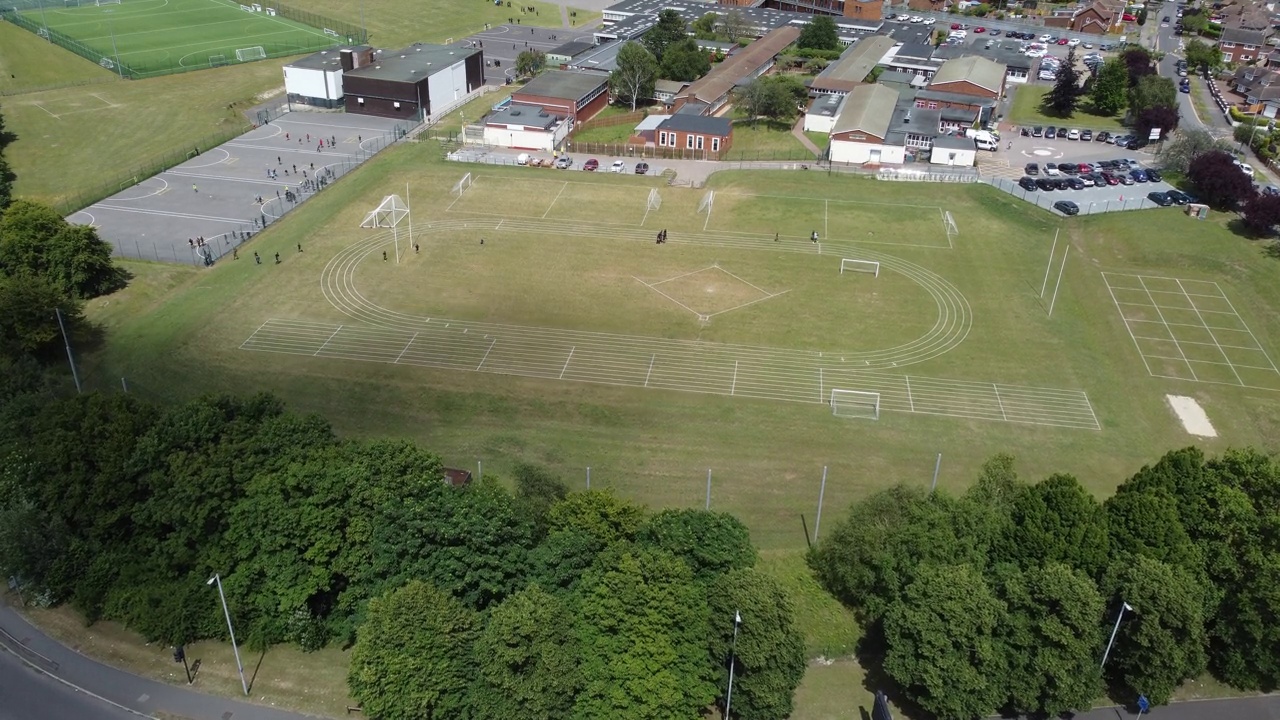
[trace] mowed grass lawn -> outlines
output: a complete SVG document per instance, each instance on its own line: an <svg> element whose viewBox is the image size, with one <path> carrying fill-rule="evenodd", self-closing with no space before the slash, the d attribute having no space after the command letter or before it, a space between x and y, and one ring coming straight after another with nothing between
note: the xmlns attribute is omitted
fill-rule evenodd
<svg viewBox="0 0 1280 720"><path fill-rule="evenodd" d="M3 110L7 128L19 139L5 151L17 178L16 193L23 197L52 205L75 197L167 153L188 149L202 139L249 126L241 111L255 103L260 94L282 85L281 66L288 60L269 60L165 77L29 93L4 99ZM53 55L64 52L49 45L47 51Z"/></svg>
<svg viewBox="0 0 1280 720"><path fill-rule="evenodd" d="M113 73L70 52L48 42L30 32L10 23L0 23L0 93L18 93L37 89L74 84L119 82L119 78ZM4 101L5 107L13 101Z"/></svg>
<svg viewBox="0 0 1280 720"><path fill-rule="evenodd" d="M1065 118L1045 114L1042 106L1044 98L1052 88L1051 86L1028 83L1017 87L1010 112L1008 121L1020 126L1046 125L1075 127L1085 129L1115 131L1124 129L1122 122L1123 114L1109 116L1094 114L1088 111L1089 105L1086 97L1072 116Z"/></svg>
<svg viewBox="0 0 1280 720"><path fill-rule="evenodd" d="M456 41L482 30L485 24L495 26L519 19L521 24L545 27L562 27L562 21L559 6L542 0L522 0L497 6L490 0L379 0L363 6L363 19L370 36L370 42L377 47L403 47L414 42L444 42L450 39ZM359 25L362 16L360 6L343 0L298 0L295 7ZM572 27L579 27L602 16L599 12L570 8L578 16L570 19ZM521 7L534 8L529 12L522 12Z"/></svg>
<svg viewBox="0 0 1280 720"><path fill-rule="evenodd" d="M947 187L836 177L815 173L726 172L711 178L718 197L711 220L695 212L703 192L664 187L655 179L445 163L433 143L396 147L257 239L252 249L269 254L306 243L306 254L287 253L284 266L223 263L174 290L168 303L116 322L104 348L84 361L99 387L116 387L122 375L149 397L180 398L208 391L276 391L296 409L321 412L346 434L407 436L442 454L447 463L501 474L519 459L549 465L578 483L591 465L593 482L656 507L703 505L707 468L713 469L713 507L741 516L764 549L803 548L801 516L814 513L822 467L829 466L827 521L850 501L894 482L928 482L936 453L943 452L942 486L966 487L984 460L996 452L1012 452L1029 478L1069 471L1100 495L1166 450L1193 442L1165 405L1164 393L1177 392L1199 398L1222 437L1202 442L1210 451L1241 444L1273 445L1278 407L1275 393L1149 377L1102 280L1100 270L1217 279L1265 348L1274 355L1280 322L1270 310L1280 299L1275 264L1212 221L1194 225L1172 210L1102 216L1065 223L1059 250L1073 246L1052 320L1038 294L1057 220L984 186ZM840 208L844 239L916 264L948 280L967 300L974 321L962 344L941 356L894 372L911 376L1085 391L1102 429L1084 430L905 413L884 413L878 423L836 419L815 397L813 403L793 403L243 351L239 345L269 318L339 324L352 322L323 298L316 280L333 254L364 235L357 228L366 211L407 182L412 186L415 218L476 221L476 229L415 233L425 252L400 266L363 263L352 277L369 298L405 314L766 346L816 352L858 351L899 346L939 319L933 296L892 273L839 275L838 258L769 251L773 231L798 244L824 206ZM642 285L716 265L779 297L724 314L708 325ZM496 232L481 254L477 240L500 220L545 217L571 228L599 228L596 239L564 239L555 232ZM762 248L680 246L679 235L704 228L760 238ZM689 302L721 303L715 292L744 293L736 283L676 286L675 295ZM950 250L940 227L939 204L953 213L961 233ZM451 211L451 186L469 170L477 184ZM642 223L647 194L659 187L663 208ZM668 227L674 243L658 249L646 237L655 228ZM204 367L198 384L185 369Z"/></svg>

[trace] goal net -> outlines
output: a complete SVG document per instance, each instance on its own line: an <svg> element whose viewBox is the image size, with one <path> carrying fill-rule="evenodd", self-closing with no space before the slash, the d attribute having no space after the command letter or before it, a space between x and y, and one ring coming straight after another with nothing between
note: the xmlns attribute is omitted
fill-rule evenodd
<svg viewBox="0 0 1280 720"><path fill-rule="evenodd" d="M262 46L255 46L255 47L236 49L236 56L238 61L242 62L265 59L267 54Z"/></svg>
<svg viewBox="0 0 1280 720"><path fill-rule="evenodd" d="M705 213L710 214L714 201L714 191L708 191L704 196L700 202L697 209L697 213L701 214Z"/></svg>
<svg viewBox="0 0 1280 720"><path fill-rule="evenodd" d="M833 415L841 417L863 418L867 419L878 420L880 412L880 393L874 392L832 389L830 395L830 403Z"/></svg>
<svg viewBox="0 0 1280 720"><path fill-rule="evenodd" d="M661 206L661 197L657 189L651 189L648 197L647 206L647 210L652 211L658 210Z"/></svg>
<svg viewBox="0 0 1280 720"><path fill-rule="evenodd" d="M404 217L408 214L409 210L403 199L396 195L391 195L384 198L377 208L369 213L361 224L361 228L395 228Z"/></svg>
<svg viewBox="0 0 1280 720"><path fill-rule="evenodd" d="M220 54L209 56L209 67L220 67L228 64L225 55Z"/></svg>
<svg viewBox="0 0 1280 720"><path fill-rule="evenodd" d="M101 6L113 4L121 4L121 0L95 0L95 4L98 6Z"/></svg>
<svg viewBox="0 0 1280 720"><path fill-rule="evenodd" d="M840 270L840 274L847 272L858 272L871 273L877 278L881 264L877 261L870 261L845 258L841 260Z"/></svg>
<svg viewBox="0 0 1280 720"><path fill-rule="evenodd" d="M472 174L468 171L459 182L454 185L451 192L456 197L461 197L473 184Z"/></svg>
<svg viewBox="0 0 1280 720"><path fill-rule="evenodd" d="M958 229L950 211L944 211L943 217L945 229L948 239L958 235Z"/></svg>

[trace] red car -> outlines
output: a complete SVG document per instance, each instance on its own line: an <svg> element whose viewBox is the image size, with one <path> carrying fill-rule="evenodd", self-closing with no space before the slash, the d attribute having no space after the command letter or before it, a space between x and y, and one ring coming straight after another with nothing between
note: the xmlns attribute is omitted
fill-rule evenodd
<svg viewBox="0 0 1280 720"><path fill-rule="evenodd" d="M975 34L976 33L985 33L987 28L980 26L974 29Z"/></svg>
<svg viewBox="0 0 1280 720"><path fill-rule="evenodd" d="M1057 43L1058 45L1063 46L1067 45L1069 43L1069 39L1067 38L1060 38Z"/></svg>
<svg viewBox="0 0 1280 720"><path fill-rule="evenodd" d="M583 166L583 170L590 171L596 171L599 166L599 161L593 158L586 161Z"/></svg>
<svg viewBox="0 0 1280 720"><path fill-rule="evenodd" d="M1093 172L1093 168L1090 164L1084 163L1078 163L1079 173L1089 173Z"/></svg>
<svg viewBox="0 0 1280 720"><path fill-rule="evenodd" d="M962 25L958 23L953 23L950 27L951 30L958 30L962 29Z"/></svg>
<svg viewBox="0 0 1280 720"><path fill-rule="evenodd" d="M1114 175L1108 172L1109 173L1103 173L1102 177L1105 181L1107 185L1112 186L1118 185L1120 182L1118 178Z"/></svg>

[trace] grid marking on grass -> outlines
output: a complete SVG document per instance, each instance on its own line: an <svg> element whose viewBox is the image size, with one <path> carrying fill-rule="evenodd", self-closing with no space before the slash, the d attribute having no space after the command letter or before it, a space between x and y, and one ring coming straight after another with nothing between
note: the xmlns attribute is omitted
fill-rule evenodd
<svg viewBox="0 0 1280 720"><path fill-rule="evenodd" d="M669 390L821 405L826 401L813 395L814 374L829 386L881 393L881 408L886 411L1090 430L1101 429L1085 391L1008 385L897 374L841 367L836 361L798 350L789 358L758 356L738 347L654 338L648 345L640 337L615 340L599 335L593 343L566 348L554 335L539 328L511 327L513 339L504 343L508 358L500 365L475 362L476 347L455 324L425 323L418 332L271 318L242 344L241 349L336 359L419 366L630 387Z"/></svg>
<svg viewBox="0 0 1280 720"><path fill-rule="evenodd" d="M1214 281L1181 279L1174 277L1102 272L1103 279L1125 326L1149 374L1154 377L1273 390L1280 390L1280 371L1258 338L1249 328L1219 284ZM1201 378L1195 369L1196 365L1228 368L1234 380ZM1233 359L1230 349L1260 354L1267 364L1261 365ZM1205 333L1209 341L1179 337L1174 328L1184 328ZM1185 366L1190 377L1160 371L1166 361ZM1193 347L1213 347L1222 360L1205 359L1201 353L1187 353ZM1244 345L1221 340L1219 333L1240 333L1252 344ZM1196 322L1180 322L1168 319L1166 313L1192 313ZM1260 375L1269 385L1246 380L1240 370L1261 371ZM1143 294L1148 302L1121 301L1118 292ZM1176 356L1149 349L1152 343L1171 344ZM1125 312L1127 308L1142 312L1153 311L1156 319L1136 318ZM1201 306L1210 302L1226 303L1226 311ZM1205 292L1191 292L1186 286L1192 283L1207 287ZM1156 337L1146 332L1164 328L1167 337ZM1158 284L1165 284L1174 289L1160 289ZM1212 323L1219 316L1224 324Z"/></svg>

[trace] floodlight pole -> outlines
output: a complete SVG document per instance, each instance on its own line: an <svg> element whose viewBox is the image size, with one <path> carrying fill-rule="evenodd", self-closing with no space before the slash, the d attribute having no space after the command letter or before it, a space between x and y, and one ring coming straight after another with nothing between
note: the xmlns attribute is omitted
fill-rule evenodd
<svg viewBox="0 0 1280 720"><path fill-rule="evenodd" d="M234 634L233 627L220 578L220 574L216 574L206 582L208 586L216 583L224 612L225 617L227 621L231 642L237 665L242 683L242 689L247 697L249 692L238 650Z"/></svg>
<svg viewBox="0 0 1280 720"><path fill-rule="evenodd" d="M104 14L106 14L109 27L109 31L111 36L113 51L116 67L119 77L123 78L123 72L121 64L119 60L118 50L114 33L113 24L111 21L110 13L113 11L109 9L104 11Z"/></svg>
<svg viewBox="0 0 1280 720"><path fill-rule="evenodd" d="M738 635L739 626L741 622L740 611L735 610L734 633L731 648L728 689L724 716L725 720L731 720L731 704L735 665L736 665L736 643Z"/></svg>
<svg viewBox="0 0 1280 720"><path fill-rule="evenodd" d="M1133 608L1127 604L1127 602L1122 601L1122 605L1118 614L1117 619L1109 640L1108 644L1101 662L1101 667L1105 668L1106 663L1110 653L1123 617L1126 610L1132 611Z"/></svg>
<svg viewBox="0 0 1280 720"><path fill-rule="evenodd" d="M935 466L931 486L931 494L936 491L936 488L940 470L940 466L942 458L942 453L938 452L936 457Z"/></svg>
<svg viewBox="0 0 1280 720"><path fill-rule="evenodd" d="M712 470L709 468L707 472L706 497L705 509L709 511L711 500L711 490Z"/></svg>

